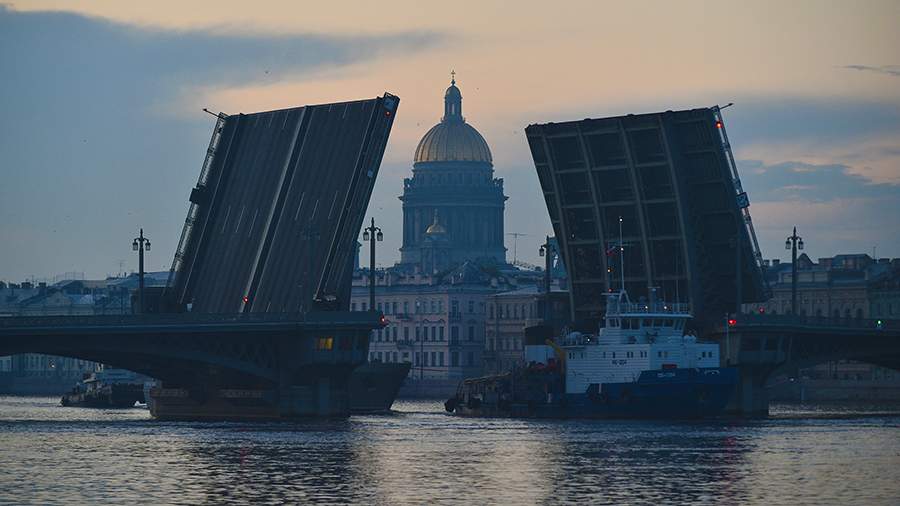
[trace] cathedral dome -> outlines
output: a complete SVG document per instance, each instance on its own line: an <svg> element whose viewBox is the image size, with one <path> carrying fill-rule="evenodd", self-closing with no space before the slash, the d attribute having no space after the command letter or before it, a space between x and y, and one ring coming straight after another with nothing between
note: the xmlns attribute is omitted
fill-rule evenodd
<svg viewBox="0 0 900 506"><path fill-rule="evenodd" d="M429 130L420 141L415 152L414 163L429 162L479 162L492 164L492 157L487 142L475 128L466 123L461 111L462 96L453 78L450 86L446 90L444 99L445 105L444 116L440 122Z"/></svg>

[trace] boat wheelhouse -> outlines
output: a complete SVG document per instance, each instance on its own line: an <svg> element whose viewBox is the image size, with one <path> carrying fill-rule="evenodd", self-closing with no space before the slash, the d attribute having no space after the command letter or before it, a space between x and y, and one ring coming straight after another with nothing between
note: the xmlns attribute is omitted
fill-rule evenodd
<svg viewBox="0 0 900 506"><path fill-rule="evenodd" d="M625 291L607 295L607 308L604 327L600 328L596 335L573 332L567 334L560 344L566 364L566 394L584 394L590 385L598 384L602 392L602 384L635 382L643 371L685 368L714 368L719 366L719 347L715 343L700 343L694 335L685 333L685 327L691 316L688 304L680 303L668 303L655 300L635 302L630 301Z"/></svg>

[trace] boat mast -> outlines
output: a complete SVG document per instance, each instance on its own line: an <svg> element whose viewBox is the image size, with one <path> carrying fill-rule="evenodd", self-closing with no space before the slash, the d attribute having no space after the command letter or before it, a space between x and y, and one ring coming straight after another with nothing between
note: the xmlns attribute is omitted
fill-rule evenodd
<svg viewBox="0 0 900 506"><path fill-rule="evenodd" d="M625 290L625 284L624 261L624 253L623 230L623 220L622 216L619 216L619 237L620 259L620 267L621 287L621 291L624 292Z"/></svg>

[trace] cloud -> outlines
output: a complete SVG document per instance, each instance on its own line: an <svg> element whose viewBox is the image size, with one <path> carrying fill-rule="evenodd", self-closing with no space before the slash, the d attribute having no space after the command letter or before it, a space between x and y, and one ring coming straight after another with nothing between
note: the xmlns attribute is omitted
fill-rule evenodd
<svg viewBox="0 0 900 506"><path fill-rule="evenodd" d="M140 225L153 234L156 252L150 260L150 269L164 268L171 260L187 208L187 196L199 172L214 119L201 112L202 106L217 110L219 104L207 102L215 90L302 80L317 73L440 46L445 36L427 31L366 36L309 34L266 34L228 26L205 30L172 30L132 25L63 12L18 12L0 5L0 99L2 103L0 127L0 237L15 238L4 245L0 279L75 270L95 275L116 271L119 259L130 258L126 242ZM361 89L357 95L329 97L336 101L379 96L385 89ZM292 107L308 103L301 94L276 107ZM66 244L65 261L59 253L59 244ZM22 234L21 230L35 230L37 234Z"/></svg>
<svg viewBox="0 0 900 506"><path fill-rule="evenodd" d="M890 253L900 251L900 232L895 218L900 214L900 185L889 183L875 183L858 174L852 172L850 167L840 164L813 164L796 161L767 164L758 160L740 160L738 164L741 171L743 185L751 200L751 211L764 257L781 256L785 236L794 225L799 228L813 256L828 256L840 253L870 252L872 246L878 246L879 251Z"/></svg>
<svg viewBox="0 0 900 506"><path fill-rule="evenodd" d="M868 65L846 65L841 68L863 71L872 72L896 77L900 77L900 65L866 66Z"/></svg>
<svg viewBox="0 0 900 506"><path fill-rule="evenodd" d="M900 185L891 183L875 183L858 174L853 173L849 166L841 164L819 165L796 161L768 164L758 160L742 160L737 163L743 176L744 186L753 200L763 202L798 201L818 203L830 202L842 199L869 199L892 198L900 200Z"/></svg>

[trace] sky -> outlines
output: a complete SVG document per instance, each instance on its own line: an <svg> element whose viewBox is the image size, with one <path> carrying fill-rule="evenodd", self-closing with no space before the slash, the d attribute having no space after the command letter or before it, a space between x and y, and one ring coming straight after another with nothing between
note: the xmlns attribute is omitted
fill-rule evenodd
<svg viewBox="0 0 900 506"><path fill-rule="evenodd" d="M538 246L551 229L523 132L527 124L735 103L724 115L764 257L785 259L784 240L796 224L811 258L854 252L900 258L900 2L777 1L767 2L708 1L562 2L519 1L391 2L77 2L36 0L0 5L0 280L47 279L72 270L94 279L137 268L131 242L142 226L153 247L147 258L148 270L165 270L170 266L214 121L202 108L231 114L380 96L386 90L402 98L369 210L386 233L376 260L383 266L399 260L402 179L409 176L416 142L442 116L442 95L455 69L466 119L484 135L492 150L496 175L506 180L506 231L529 235L507 237L508 257L539 265Z"/></svg>

